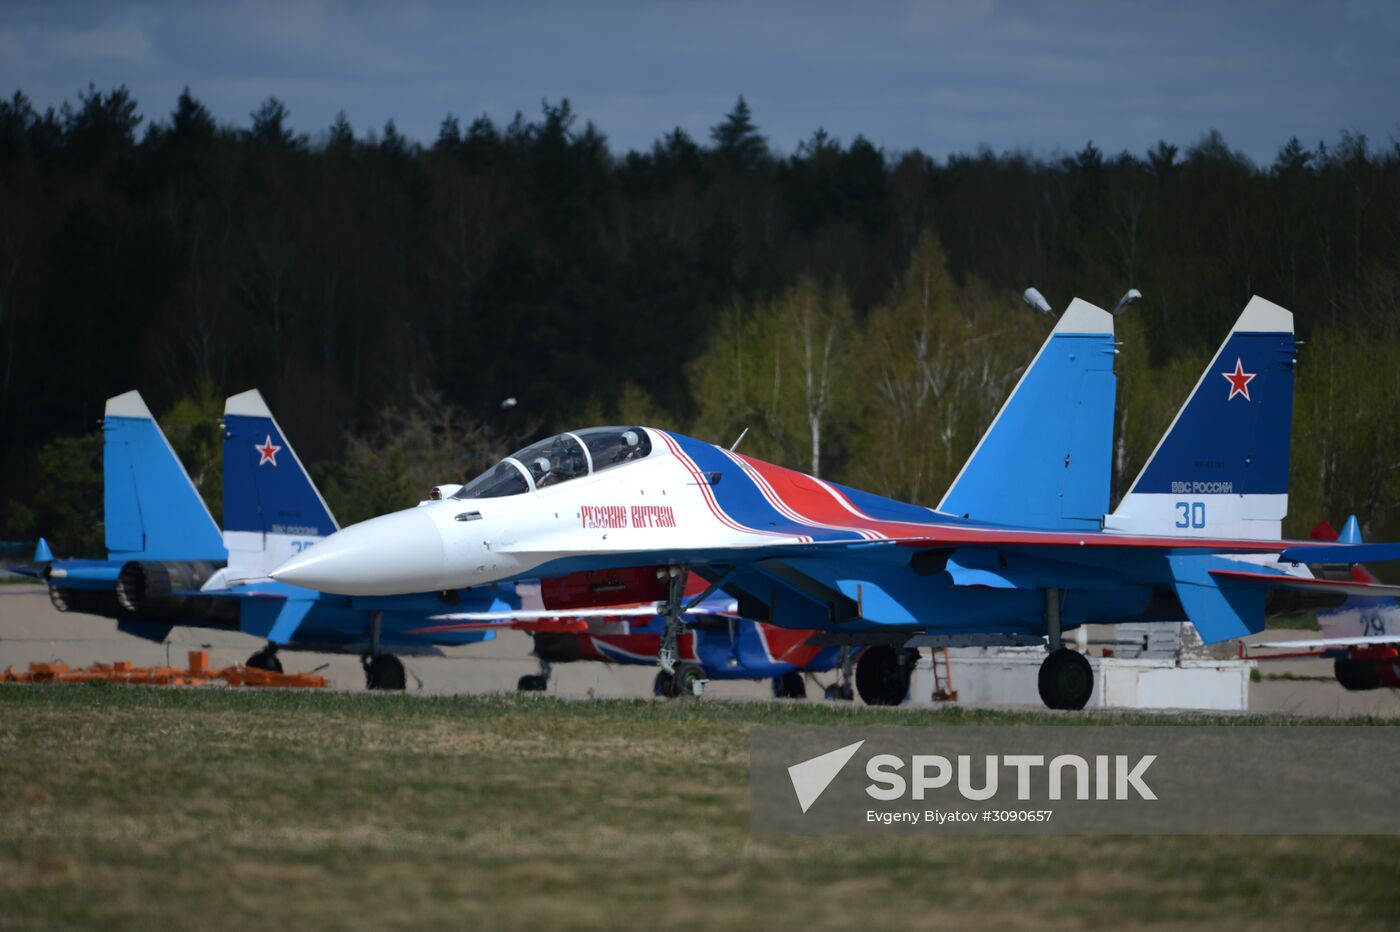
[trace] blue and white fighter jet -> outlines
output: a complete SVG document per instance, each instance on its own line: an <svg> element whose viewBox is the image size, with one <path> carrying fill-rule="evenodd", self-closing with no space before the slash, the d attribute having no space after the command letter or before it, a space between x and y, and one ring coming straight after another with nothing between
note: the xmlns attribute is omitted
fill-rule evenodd
<svg viewBox="0 0 1400 932"><path fill-rule="evenodd" d="M268 645L247 660L250 666L281 671L280 650L299 650L359 654L363 659L369 689L403 689L406 674L399 656L440 653L440 647L478 643L495 637L491 630L425 631L432 617L447 611L503 611L520 608L513 586L486 586L467 591L420 592L387 598L334 596L268 579L267 570L337 530L337 523L257 390L228 398L224 418L224 529L222 534L140 395L134 391L108 400L104 418L104 505L107 560L51 560L51 553L39 553L47 564L22 570L45 580L57 609L116 618L119 629L160 642L177 626L234 630L265 639Z"/></svg>
<svg viewBox="0 0 1400 932"><path fill-rule="evenodd" d="M763 462L680 434L643 427L601 427L560 434L518 451L447 498L345 528L271 572L275 579L353 595L379 595L475 585L600 568L651 565L670 579L667 634L659 654L663 669L676 670L675 638L682 632L684 582L692 571L737 599L741 615L784 626L822 631L830 641L869 645L860 658L874 697L903 692L907 679L901 647L1045 643L1049 650L1038 677L1041 695L1050 707L1082 708L1093 687L1088 661L1062 644L1062 631L1083 623L1190 619L1208 644L1262 630L1270 589L1309 589L1308 562L1359 562L1400 557L1400 545L1325 545L1279 539L1286 498L1296 344L1291 313L1257 296L1246 308L1128 494L1112 514L1106 514L1114 387L1112 317L1082 301L1071 304L937 509L896 501Z"/></svg>

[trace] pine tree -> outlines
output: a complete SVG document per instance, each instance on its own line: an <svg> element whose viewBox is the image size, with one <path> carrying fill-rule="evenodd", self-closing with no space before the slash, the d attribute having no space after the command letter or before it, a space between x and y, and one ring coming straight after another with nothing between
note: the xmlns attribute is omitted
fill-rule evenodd
<svg viewBox="0 0 1400 932"><path fill-rule="evenodd" d="M758 131L745 98L741 95L732 111L727 114L723 122L712 127L710 134L718 152L737 168L748 169L753 167L768 155L766 140Z"/></svg>

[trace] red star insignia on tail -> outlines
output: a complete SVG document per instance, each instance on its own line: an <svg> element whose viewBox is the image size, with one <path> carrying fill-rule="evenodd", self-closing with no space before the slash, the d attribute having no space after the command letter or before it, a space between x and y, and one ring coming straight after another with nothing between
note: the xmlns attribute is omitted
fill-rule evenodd
<svg viewBox="0 0 1400 932"><path fill-rule="evenodd" d="M1235 371L1220 373L1232 384L1226 401L1232 400L1236 395L1243 395L1246 401L1251 401L1248 386L1251 381L1256 378L1257 374L1244 372L1242 366L1242 360L1238 356Z"/></svg>
<svg viewBox="0 0 1400 932"><path fill-rule="evenodd" d="M259 466L270 462L274 467L277 466L276 455L283 447L276 445L271 442L270 434L268 434L263 444L259 445L255 443L254 448L260 455Z"/></svg>

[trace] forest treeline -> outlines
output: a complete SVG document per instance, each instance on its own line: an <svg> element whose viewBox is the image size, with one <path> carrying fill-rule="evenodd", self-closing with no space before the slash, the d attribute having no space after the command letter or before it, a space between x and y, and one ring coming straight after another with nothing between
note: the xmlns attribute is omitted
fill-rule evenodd
<svg viewBox="0 0 1400 932"><path fill-rule="evenodd" d="M224 395L259 386L343 522L406 504L544 432L605 420L673 426L728 445L746 428L745 451L887 494L934 504L1052 324L1018 300L1034 284L1060 309L1075 295L1109 308L1129 286L1146 297L1122 318L1115 486L1122 493L1236 315L1256 292L1295 311L1302 340L1293 449L1291 533L1356 511L1371 534L1400 535L1400 145L1343 132L1332 141L1284 141L1271 164L1254 164L1213 131L1183 146L1161 142L1146 153L1105 153L1092 144L1066 154L893 152L816 130L790 154L774 150L743 98L700 139L674 128L646 151L612 152L603 132L561 100L504 124L446 116L432 142L409 141L393 126L359 130L343 115L320 133L298 134L281 102L267 99L244 126L222 125L186 90L168 113L143 113L127 91L90 88L73 103L39 112L20 92L0 104L0 438L0 539L49 534L64 553L101 549L98 417L105 397L139 387L218 514L219 415Z"/></svg>

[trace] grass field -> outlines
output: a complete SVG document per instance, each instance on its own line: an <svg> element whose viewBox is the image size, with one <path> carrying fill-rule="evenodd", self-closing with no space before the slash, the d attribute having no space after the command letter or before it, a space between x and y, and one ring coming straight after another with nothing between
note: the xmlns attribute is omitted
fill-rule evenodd
<svg viewBox="0 0 1400 932"><path fill-rule="evenodd" d="M814 704L618 701L572 702L517 696L438 698L353 694L78 687L0 687L0 928L208 926L413 927L887 928L901 926L1116 928L1145 925L1251 928L1394 927L1399 921L1400 840L1392 838L1104 838L797 839L752 837L747 828L747 728L753 724L933 723L1043 720L1078 723L1099 717L856 709Z"/></svg>
<svg viewBox="0 0 1400 932"><path fill-rule="evenodd" d="M1315 612L1305 612L1286 615L1272 616L1266 618L1266 630L1300 630L1317 631L1321 630Z"/></svg>

